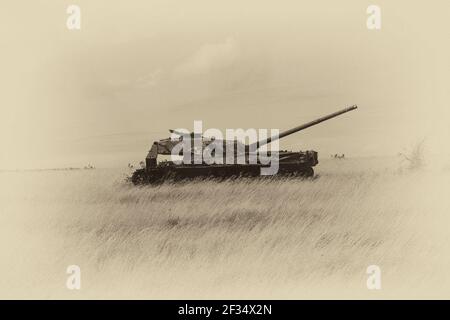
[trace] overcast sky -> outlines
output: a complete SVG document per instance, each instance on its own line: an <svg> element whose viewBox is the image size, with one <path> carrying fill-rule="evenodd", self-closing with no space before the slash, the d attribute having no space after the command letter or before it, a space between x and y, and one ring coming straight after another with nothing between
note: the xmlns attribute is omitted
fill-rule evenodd
<svg viewBox="0 0 450 320"><path fill-rule="evenodd" d="M0 3L0 79L1 169L83 166L89 162L99 166L125 166L129 162L136 163L144 159L152 141L168 137L168 128L193 128L193 120L203 120L204 128L276 128L283 130L357 103L358 110L284 139L281 148L317 150L321 156L338 153L354 156L395 155L425 138L429 152L448 154L449 124L450 30L449 1L323 1L167 1L21 1L5 0ZM66 26L68 4L78 4L81 9L81 30L69 31ZM371 3L381 7L382 30L367 30L367 8Z"/></svg>

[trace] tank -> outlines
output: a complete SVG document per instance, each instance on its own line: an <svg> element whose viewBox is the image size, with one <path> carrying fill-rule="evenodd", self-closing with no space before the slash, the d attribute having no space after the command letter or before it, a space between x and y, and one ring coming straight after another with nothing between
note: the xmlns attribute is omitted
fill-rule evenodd
<svg viewBox="0 0 450 320"><path fill-rule="evenodd" d="M199 178L216 178L223 179L235 177L254 177L261 176L262 172L269 169L270 165L259 154L260 148L272 142L308 128L358 108L354 105L319 118L288 130L282 132L277 136L272 136L254 143L245 145L236 140L217 140L212 138L208 139L193 133L181 133L174 130L168 130L173 134L177 134L179 139L167 138L154 142L141 168L135 171L130 178L134 184L146 184L161 183L168 180L175 181ZM296 176L304 178L314 177L314 168L318 163L318 153L312 150L306 151L294 151L280 150L274 158L277 162L277 171L274 176ZM186 151L178 153L179 156L189 156L182 161L157 161L158 155L173 155L174 148L182 142L193 142L187 145L202 146L199 148L193 147ZM197 157L212 145L223 152L223 160L212 163ZM266 152L267 157L275 156L274 151ZM234 161L229 161L229 155L231 149Z"/></svg>

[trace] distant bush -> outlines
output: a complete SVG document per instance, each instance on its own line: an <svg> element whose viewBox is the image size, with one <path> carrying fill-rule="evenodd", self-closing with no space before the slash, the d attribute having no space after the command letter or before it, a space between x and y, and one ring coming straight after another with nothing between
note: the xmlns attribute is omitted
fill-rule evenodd
<svg viewBox="0 0 450 320"><path fill-rule="evenodd" d="M426 140L419 141L409 152L405 153L399 153L399 157L400 155L402 157L402 161L406 161L408 164L408 169L412 170L416 170L424 167L425 162L424 157L424 141Z"/></svg>

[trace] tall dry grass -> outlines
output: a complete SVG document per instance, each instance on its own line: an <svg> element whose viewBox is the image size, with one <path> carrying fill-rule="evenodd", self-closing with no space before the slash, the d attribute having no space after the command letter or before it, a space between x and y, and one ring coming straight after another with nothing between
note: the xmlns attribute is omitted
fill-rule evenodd
<svg viewBox="0 0 450 320"><path fill-rule="evenodd" d="M41 298L334 298L449 297L449 247L448 227L449 197L449 171L399 171L395 159L364 159L327 160L319 165L316 179L303 181L294 179L228 181L220 183L213 181L201 181L154 187L136 187L124 182L124 171L111 169L35 172L1 172L1 236L0 297ZM366 267L372 264L380 265L382 272L382 290L376 292L366 289ZM82 288L79 292L66 289L66 267L71 264L80 265L82 274Z"/></svg>

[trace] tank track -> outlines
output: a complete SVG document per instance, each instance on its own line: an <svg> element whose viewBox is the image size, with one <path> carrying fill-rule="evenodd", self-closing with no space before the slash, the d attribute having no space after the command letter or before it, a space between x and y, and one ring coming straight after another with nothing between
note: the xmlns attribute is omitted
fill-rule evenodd
<svg viewBox="0 0 450 320"><path fill-rule="evenodd" d="M153 184L159 184L168 181L174 182L186 180L191 180L200 178L207 179L215 179L219 180L232 179L243 177L251 177L255 178L259 177L263 178L286 177L313 178L314 174L314 169L311 167L292 168L286 167L281 167L278 173L273 176L260 176L260 166L251 167L247 166L246 170L242 170L242 168L210 167L202 167L201 175L198 167L194 174L192 174L192 167L187 166L185 167L169 168L171 167L156 168L149 171L145 169L139 169L134 172L131 177L131 181L134 185Z"/></svg>

